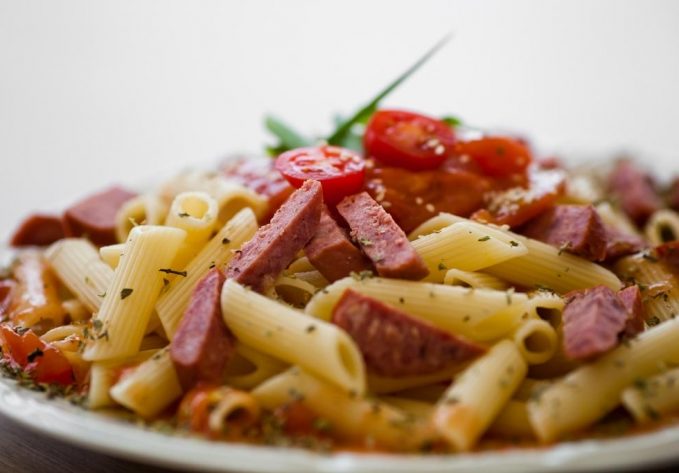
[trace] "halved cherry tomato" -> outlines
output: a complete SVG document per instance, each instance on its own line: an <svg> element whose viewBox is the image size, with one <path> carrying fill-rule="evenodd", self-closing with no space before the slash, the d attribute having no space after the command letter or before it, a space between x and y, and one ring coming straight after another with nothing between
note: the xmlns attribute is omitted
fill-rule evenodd
<svg viewBox="0 0 679 473"><path fill-rule="evenodd" d="M478 163L483 173L489 176L496 177L504 177L519 173L523 173L531 162L532 158L531 153L527 146L520 140L508 137L493 136L490 136L468 141L457 142L456 153L460 155L467 155L474 161Z"/></svg>
<svg viewBox="0 0 679 473"><path fill-rule="evenodd" d="M350 150L334 146L320 146L316 147L300 148L288 151L282 154L276 159L275 167L294 187L299 188L307 180L318 180L322 186L325 203L333 205L344 197L361 191L365 174L365 163L359 155Z"/></svg>
<svg viewBox="0 0 679 473"><path fill-rule="evenodd" d="M372 157L386 165L408 169L416 171L434 169L441 165L445 159L453 153L456 141L455 135L452 128L442 121L412 112L393 110L380 110L374 114L367 125L364 137L364 148L367 157Z"/></svg>
<svg viewBox="0 0 679 473"><path fill-rule="evenodd" d="M43 341L31 330L20 332L6 325L0 325L0 344L3 349L4 356L19 367L26 373L30 375L35 382L68 385L74 382L73 370L67 359L58 349Z"/></svg>

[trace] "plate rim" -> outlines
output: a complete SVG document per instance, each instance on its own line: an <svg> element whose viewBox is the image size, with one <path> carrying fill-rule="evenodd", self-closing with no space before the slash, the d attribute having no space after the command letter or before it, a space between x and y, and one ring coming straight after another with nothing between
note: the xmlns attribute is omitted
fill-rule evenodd
<svg viewBox="0 0 679 473"><path fill-rule="evenodd" d="M621 438L560 443L552 447L520 448L505 451L436 455L361 454L342 452L327 454L298 449L211 441L195 437L160 433L114 417L72 405L64 399L49 399L44 392L36 392L20 386L13 380L4 376L0 380L0 413L27 428L87 450L95 451L118 458L175 469L188 468L194 471L231 472L272 472L289 473L303 471L324 473L365 472L440 472L455 473L490 470L498 472L565 471L604 471L614 468L618 471L661 464L679 457L679 452L675 448L679 439L679 425L671 426L651 432Z"/></svg>

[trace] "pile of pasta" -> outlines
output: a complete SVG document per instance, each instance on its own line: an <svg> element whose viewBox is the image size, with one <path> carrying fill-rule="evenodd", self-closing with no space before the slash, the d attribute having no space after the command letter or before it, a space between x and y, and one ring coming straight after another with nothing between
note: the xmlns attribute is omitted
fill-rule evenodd
<svg viewBox="0 0 679 473"><path fill-rule="evenodd" d="M323 436L394 451L417 451L437 444L440 450L470 451L486 436L535 439L544 443L561 439L594 425L621 405L641 424L679 410L679 383L672 382L679 373L679 320L672 318L679 310L679 282L640 253L618 261L616 272L549 245L495 226L441 213L416 228L408 237L430 271L423 281L408 281L358 274L330 283L301 254L279 277L270 293L260 294L227 279L221 294L222 313L237 341L236 354L224 373L223 384L207 390L206 428L216 435L243 421L255 429L265 414L292 403L300 404L324 421ZM92 409L122 407L147 420L176 410L176 404L184 395L168 350L197 282L213 268L223 268L258 229L258 217L268 211L265 198L214 173L190 172L128 202L117 217L119 244L97 248L86 239L67 238L54 243L41 255L58 282L44 280L63 289L49 294L49 302L64 310L25 311L23 321L28 328L50 313L69 313L68 324L60 320L40 338L63 351L86 386L87 406ZM483 345L489 349L475 360L438 373L390 378L368 372L358 347L348 334L329 321L335 305L347 288L379 300L444 330ZM665 297L646 299L645 308L656 322L641 334L591 362L575 363L565 358L561 349L563 296L568 291L603 285L617 291L624 285L619 275L633 269L638 284L666 283ZM679 215L664 209L650 219L646 232L651 243L661 243L669 228L679 237ZM594 184L571 176L570 202L597 202ZM609 225L636 233L623 214L604 201L596 208ZM18 272L31 260L19 258ZM181 403L190 415L195 405ZM33 289L24 287L28 300Z"/></svg>

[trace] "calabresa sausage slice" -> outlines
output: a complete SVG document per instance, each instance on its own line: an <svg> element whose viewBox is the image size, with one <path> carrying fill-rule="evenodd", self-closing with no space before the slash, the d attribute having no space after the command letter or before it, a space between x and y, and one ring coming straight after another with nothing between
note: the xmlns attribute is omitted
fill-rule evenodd
<svg viewBox="0 0 679 473"><path fill-rule="evenodd" d="M606 258L607 240L606 229L603 222L594 207L590 205L555 205L527 224L521 231L524 235L544 242L593 261L601 261Z"/></svg>
<svg viewBox="0 0 679 473"><path fill-rule="evenodd" d="M618 296L627 309L628 311L628 318L626 322L624 333L626 337L631 337L635 336L643 331L645 327L644 320L644 311L642 298L640 288L636 285L632 285L618 292Z"/></svg>
<svg viewBox="0 0 679 473"><path fill-rule="evenodd" d="M353 272L358 273L362 271L372 269L372 265L356 246L347 237L345 230L341 228L329 213L325 207L321 215L319 226L314 236L305 247L305 253L312 265L327 279L332 282L347 276Z"/></svg>
<svg viewBox="0 0 679 473"><path fill-rule="evenodd" d="M362 192L343 199L337 206L337 210L351 228L351 236L358 244L366 255L372 260L379 275L385 277L408 279L418 280L428 275L428 270L421 258L414 250L402 229L398 226L390 215L366 192Z"/></svg>
<svg viewBox="0 0 679 473"><path fill-rule="evenodd" d="M120 187L112 187L104 191L91 196L73 205L66 210L63 217L65 236L72 237L85 236L97 245L102 246L116 243L115 232L115 218L118 211L125 202L136 196L136 194Z"/></svg>
<svg viewBox="0 0 679 473"><path fill-rule="evenodd" d="M53 215L39 214L33 214L26 218L15 231L9 243L14 247L27 246L44 246L49 245L65 237L61 218Z"/></svg>
<svg viewBox="0 0 679 473"><path fill-rule="evenodd" d="M342 328L354 339L363 355L368 369L377 374L392 377L428 374L463 363L476 357L485 352L484 347L445 332L426 322L412 317L405 313L376 299L363 295L351 289L347 289L333 310L332 322Z"/></svg>
<svg viewBox="0 0 679 473"><path fill-rule="evenodd" d="M609 178L609 186L611 191L618 199L623 210L633 221L639 225L643 225L650 216L656 211L662 208L664 205L660 197L656 191L650 176L645 173L634 165L630 160L621 160L616 165Z"/></svg>
<svg viewBox="0 0 679 473"><path fill-rule="evenodd" d="M221 289L225 279L224 275L218 268L214 268L199 282L193 292L188 306L171 343L170 354L182 387L186 390L190 389L199 382L219 382L226 365L233 355L235 351L234 339L223 321L220 300Z"/></svg>
<svg viewBox="0 0 679 473"><path fill-rule="evenodd" d="M586 360L591 359L608 351L618 345L620 336L625 330L631 315L626 305L616 292L605 286L596 286L596 287L571 292L565 295L567 302L563 312L563 320L564 352L569 358L577 360ZM622 297L627 301L630 294L626 294Z"/></svg>
<svg viewBox="0 0 679 473"><path fill-rule="evenodd" d="M231 261L226 270L226 276L259 292L264 292L271 286L279 273L289 265L297 254L315 234L319 224L323 200L321 185L316 181L309 180L305 182L301 188L295 191L274 215L269 224L259 228L253 238L244 245Z"/></svg>

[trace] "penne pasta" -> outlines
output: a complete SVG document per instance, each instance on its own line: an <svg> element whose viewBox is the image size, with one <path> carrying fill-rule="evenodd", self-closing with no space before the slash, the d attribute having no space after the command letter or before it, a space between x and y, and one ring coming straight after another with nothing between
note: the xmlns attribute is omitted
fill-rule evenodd
<svg viewBox="0 0 679 473"><path fill-rule="evenodd" d="M555 329L548 322L538 319L530 319L522 322L516 329L511 337L518 348L525 361L530 365L545 363L553 357L557 350L559 341Z"/></svg>
<svg viewBox="0 0 679 473"><path fill-rule="evenodd" d="M132 228L138 225L159 225L163 223L168 210L168 205L156 194L149 193L140 195L129 200L119 209L116 216L115 231L117 240L121 243L125 242Z"/></svg>
<svg viewBox="0 0 679 473"><path fill-rule="evenodd" d="M351 338L338 327L285 306L245 288L232 280L227 280L223 286L221 299L222 313L226 324L239 340L257 350L291 364L297 364L312 373L346 390L360 394L365 393L365 368L360 352ZM308 353L314 353L314 357L309 357Z"/></svg>
<svg viewBox="0 0 679 473"><path fill-rule="evenodd" d="M97 312L102 303L103 298L113 279L113 270L101 260L97 250L92 243L84 239L64 239L55 243L48 248L45 254L46 259L63 284L81 301L90 312Z"/></svg>
<svg viewBox="0 0 679 473"><path fill-rule="evenodd" d="M242 210L220 229L189 264L184 268L183 276L168 282L156 304L156 310L162 323L166 335L172 339L187 306L194 288L199 281L215 266L220 268L227 264L238 249L253 236L258 228L255 215L249 208Z"/></svg>
<svg viewBox="0 0 679 473"><path fill-rule="evenodd" d="M186 232L186 238L173 263L173 267L184 269L186 265L200 250L210 238L217 222L218 209L216 201L205 192L182 192L175 197L165 220L165 225L181 229Z"/></svg>
<svg viewBox="0 0 679 473"><path fill-rule="evenodd" d="M217 226L222 226L244 208L250 208L259 219L268 211L268 203L266 199L249 189L237 183L228 180L220 174L212 172L191 171L182 174L167 182L161 189L160 194L166 202L172 201L178 194L189 191L198 192L203 192L209 195L216 201L218 210L217 221Z"/></svg>
<svg viewBox="0 0 679 473"><path fill-rule="evenodd" d="M122 243L117 243L119 244L110 245L99 248L99 253L102 260L112 269L116 268L123 253L125 245Z"/></svg>
<svg viewBox="0 0 679 473"><path fill-rule="evenodd" d="M643 252L634 255L622 258L615 265L616 272L624 279L639 285L642 291L642 299L644 307L644 316L648 325L656 325L661 322L674 318L679 312L679 277L664 263L660 261L651 253Z"/></svg>
<svg viewBox="0 0 679 473"><path fill-rule="evenodd" d="M324 320L330 320L333 308L346 289L350 288L359 292L395 306L411 315L427 321L444 330L480 341L492 340L509 334L525 314L525 308L528 298L525 294L485 289L476 290L454 286L380 278L358 278L348 277L335 282L319 292L310 300L305 309L306 313Z"/></svg>
<svg viewBox="0 0 679 473"><path fill-rule="evenodd" d="M644 233L649 243L653 246L657 246L667 242L679 240L679 214L673 210L663 209L655 212L649 219L644 228Z"/></svg>
<svg viewBox="0 0 679 473"><path fill-rule="evenodd" d="M169 349L164 349L157 352L120 380L110 389L110 396L115 402L129 409L144 418L151 418L157 415L182 395L182 390L173 364L169 354Z"/></svg>
<svg viewBox="0 0 679 473"><path fill-rule="evenodd" d="M91 361L112 359L134 355L138 351L158 297L163 286L163 274L161 270L168 267L174 259L185 237L185 231L176 228L156 226L138 226L131 231L122 257L96 319L95 332L88 342L83 355L85 359Z"/></svg>
<svg viewBox="0 0 679 473"><path fill-rule="evenodd" d="M510 400L503 408L488 429L488 432L492 435L513 439L518 438L534 438L535 435L531 425L526 402L515 400Z"/></svg>
<svg viewBox="0 0 679 473"><path fill-rule="evenodd" d="M515 344L508 340L503 340L492 347L490 351L473 363L457 377L438 403L433 416L434 425L438 433L454 448L461 451L468 451L475 445L480 437L489 427L510 399L526 375L527 366Z"/></svg>
<svg viewBox="0 0 679 473"><path fill-rule="evenodd" d="M620 346L593 362L577 368L545 389L528 403L531 423L539 439L544 442L548 442L591 425L618 405L623 390L637 379L651 376L662 370L663 366L679 363L679 344L675 343L679 335L679 318L667 321L644 332L628 343Z"/></svg>
<svg viewBox="0 0 679 473"><path fill-rule="evenodd" d="M116 382L125 369L133 368L152 357L159 350L155 349L143 350L136 354L126 358L116 360L102 361L93 363L91 367L89 385L87 397L87 404L89 408L96 409L115 406L115 402L110 395L110 390Z"/></svg>
<svg viewBox="0 0 679 473"><path fill-rule="evenodd" d="M457 269L467 271L476 271L528 254L526 246L499 230L486 226L473 224L469 222L461 221L430 234L422 236L411 242L412 246L422 258L429 271L425 281L442 282L448 269Z"/></svg>
<svg viewBox="0 0 679 473"><path fill-rule="evenodd" d="M508 289L507 283L501 279L491 275L478 272L463 271L458 269L450 269L445 274L443 284L450 285L468 287L475 289L485 289L504 290Z"/></svg>
<svg viewBox="0 0 679 473"><path fill-rule="evenodd" d="M318 416L327 421L333 434L348 439L365 442L369 440L382 447L412 450L418 449L432 441L435 435L429 421L424 421L397 408L376 399L367 399L340 389L298 368L295 367L280 374L254 389L251 393L261 406L270 409L292 402L300 402L309 408Z"/></svg>
<svg viewBox="0 0 679 473"><path fill-rule="evenodd" d="M663 416L679 412L679 369L675 368L656 376L636 379L633 384L624 390L621 397L622 403L638 423L647 423L658 419Z"/></svg>
<svg viewBox="0 0 679 473"><path fill-rule="evenodd" d="M438 222L464 222L473 227L481 229L488 228L503 232L509 239L526 247L528 251L525 255L485 268L484 272L491 274L510 282L525 287L547 288L560 293L600 285L604 285L616 290L621 288L622 284L614 274L601 266L573 255L544 243L492 226L486 225L450 215L446 216L441 214Z"/></svg>
<svg viewBox="0 0 679 473"><path fill-rule="evenodd" d="M268 379L284 371L289 366L281 361L247 346L237 341L236 348L236 358L230 362L226 369L224 380L225 384L240 389L251 389Z"/></svg>

